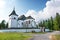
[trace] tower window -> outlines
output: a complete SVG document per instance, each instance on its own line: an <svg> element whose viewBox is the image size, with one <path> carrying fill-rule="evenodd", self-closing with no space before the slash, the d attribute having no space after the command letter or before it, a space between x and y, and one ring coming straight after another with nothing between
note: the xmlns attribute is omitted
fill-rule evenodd
<svg viewBox="0 0 60 40"><path fill-rule="evenodd" d="M15 16L14 19L16 19Z"/></svg>

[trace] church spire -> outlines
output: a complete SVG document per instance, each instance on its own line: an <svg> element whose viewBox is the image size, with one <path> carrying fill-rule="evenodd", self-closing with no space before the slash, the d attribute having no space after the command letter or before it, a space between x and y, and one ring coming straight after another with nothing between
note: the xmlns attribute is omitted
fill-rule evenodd
<svg viewBox="0 0 60 40"><path fill-rule="evenodd" d="M12 9L15 10L15 7Z"/></svg>
<svg viewBox="0 0 60 40"><path fill-rule="evenodd" d="M18 16L15 11L15 7L14 6L12 13L8 16L14 15Z"/></svg>

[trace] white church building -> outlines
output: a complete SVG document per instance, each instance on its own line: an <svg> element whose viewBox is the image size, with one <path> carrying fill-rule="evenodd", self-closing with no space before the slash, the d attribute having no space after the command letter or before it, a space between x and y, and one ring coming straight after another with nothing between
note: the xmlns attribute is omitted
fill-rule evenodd
<svg viewBox="0 0 60 40"><path fill-rule="evenodd" d="M15 11L15 8L9 16L9 21L8 26L9 24L8 28L36 28L36 24L35 19L30 16L26 17L24 16L26 15L21 15L19 18Z"/></svg>
<svg viewBox="0 0 60 40"><path fill-rule="evenodd" d="M8 29L4 30L0 30L0 32L31 32L35 31L36 32L42 32L40 31L44 29L43 27L43 29L39 27L38 28L34 18L30 17L32 16L25 17L25 15L18 16L15 11L15 9L14 9L9 16L8 27ZM49 31L49 29L45 29L45 31ZM44 31L43 30L43 32L44 32Z"/></svg>

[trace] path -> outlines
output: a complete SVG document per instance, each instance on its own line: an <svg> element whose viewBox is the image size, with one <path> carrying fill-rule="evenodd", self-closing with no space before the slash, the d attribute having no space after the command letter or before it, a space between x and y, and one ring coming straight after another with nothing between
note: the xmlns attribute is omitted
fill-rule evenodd
<svg viewBox="0 0 60 40"><path fill-rule="evenodd" d="M60 34L60 32L59 31L55 31L51 33L41 34L36 34L33 36L34 37L29 40L50 40L50 35L55 34Z"/></svg>

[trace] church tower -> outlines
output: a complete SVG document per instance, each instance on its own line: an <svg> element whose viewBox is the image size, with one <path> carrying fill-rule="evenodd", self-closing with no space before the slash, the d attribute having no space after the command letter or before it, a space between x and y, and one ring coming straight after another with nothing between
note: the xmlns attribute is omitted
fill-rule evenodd
<svg viewBox="0 0 60 40"><path fill-rule="evenodd" d="M12 12L9 16L9 27L7 28L17 28L18 27L18 23L17 19L18 21L18 16L15 11L15 7Z"/></svg>

